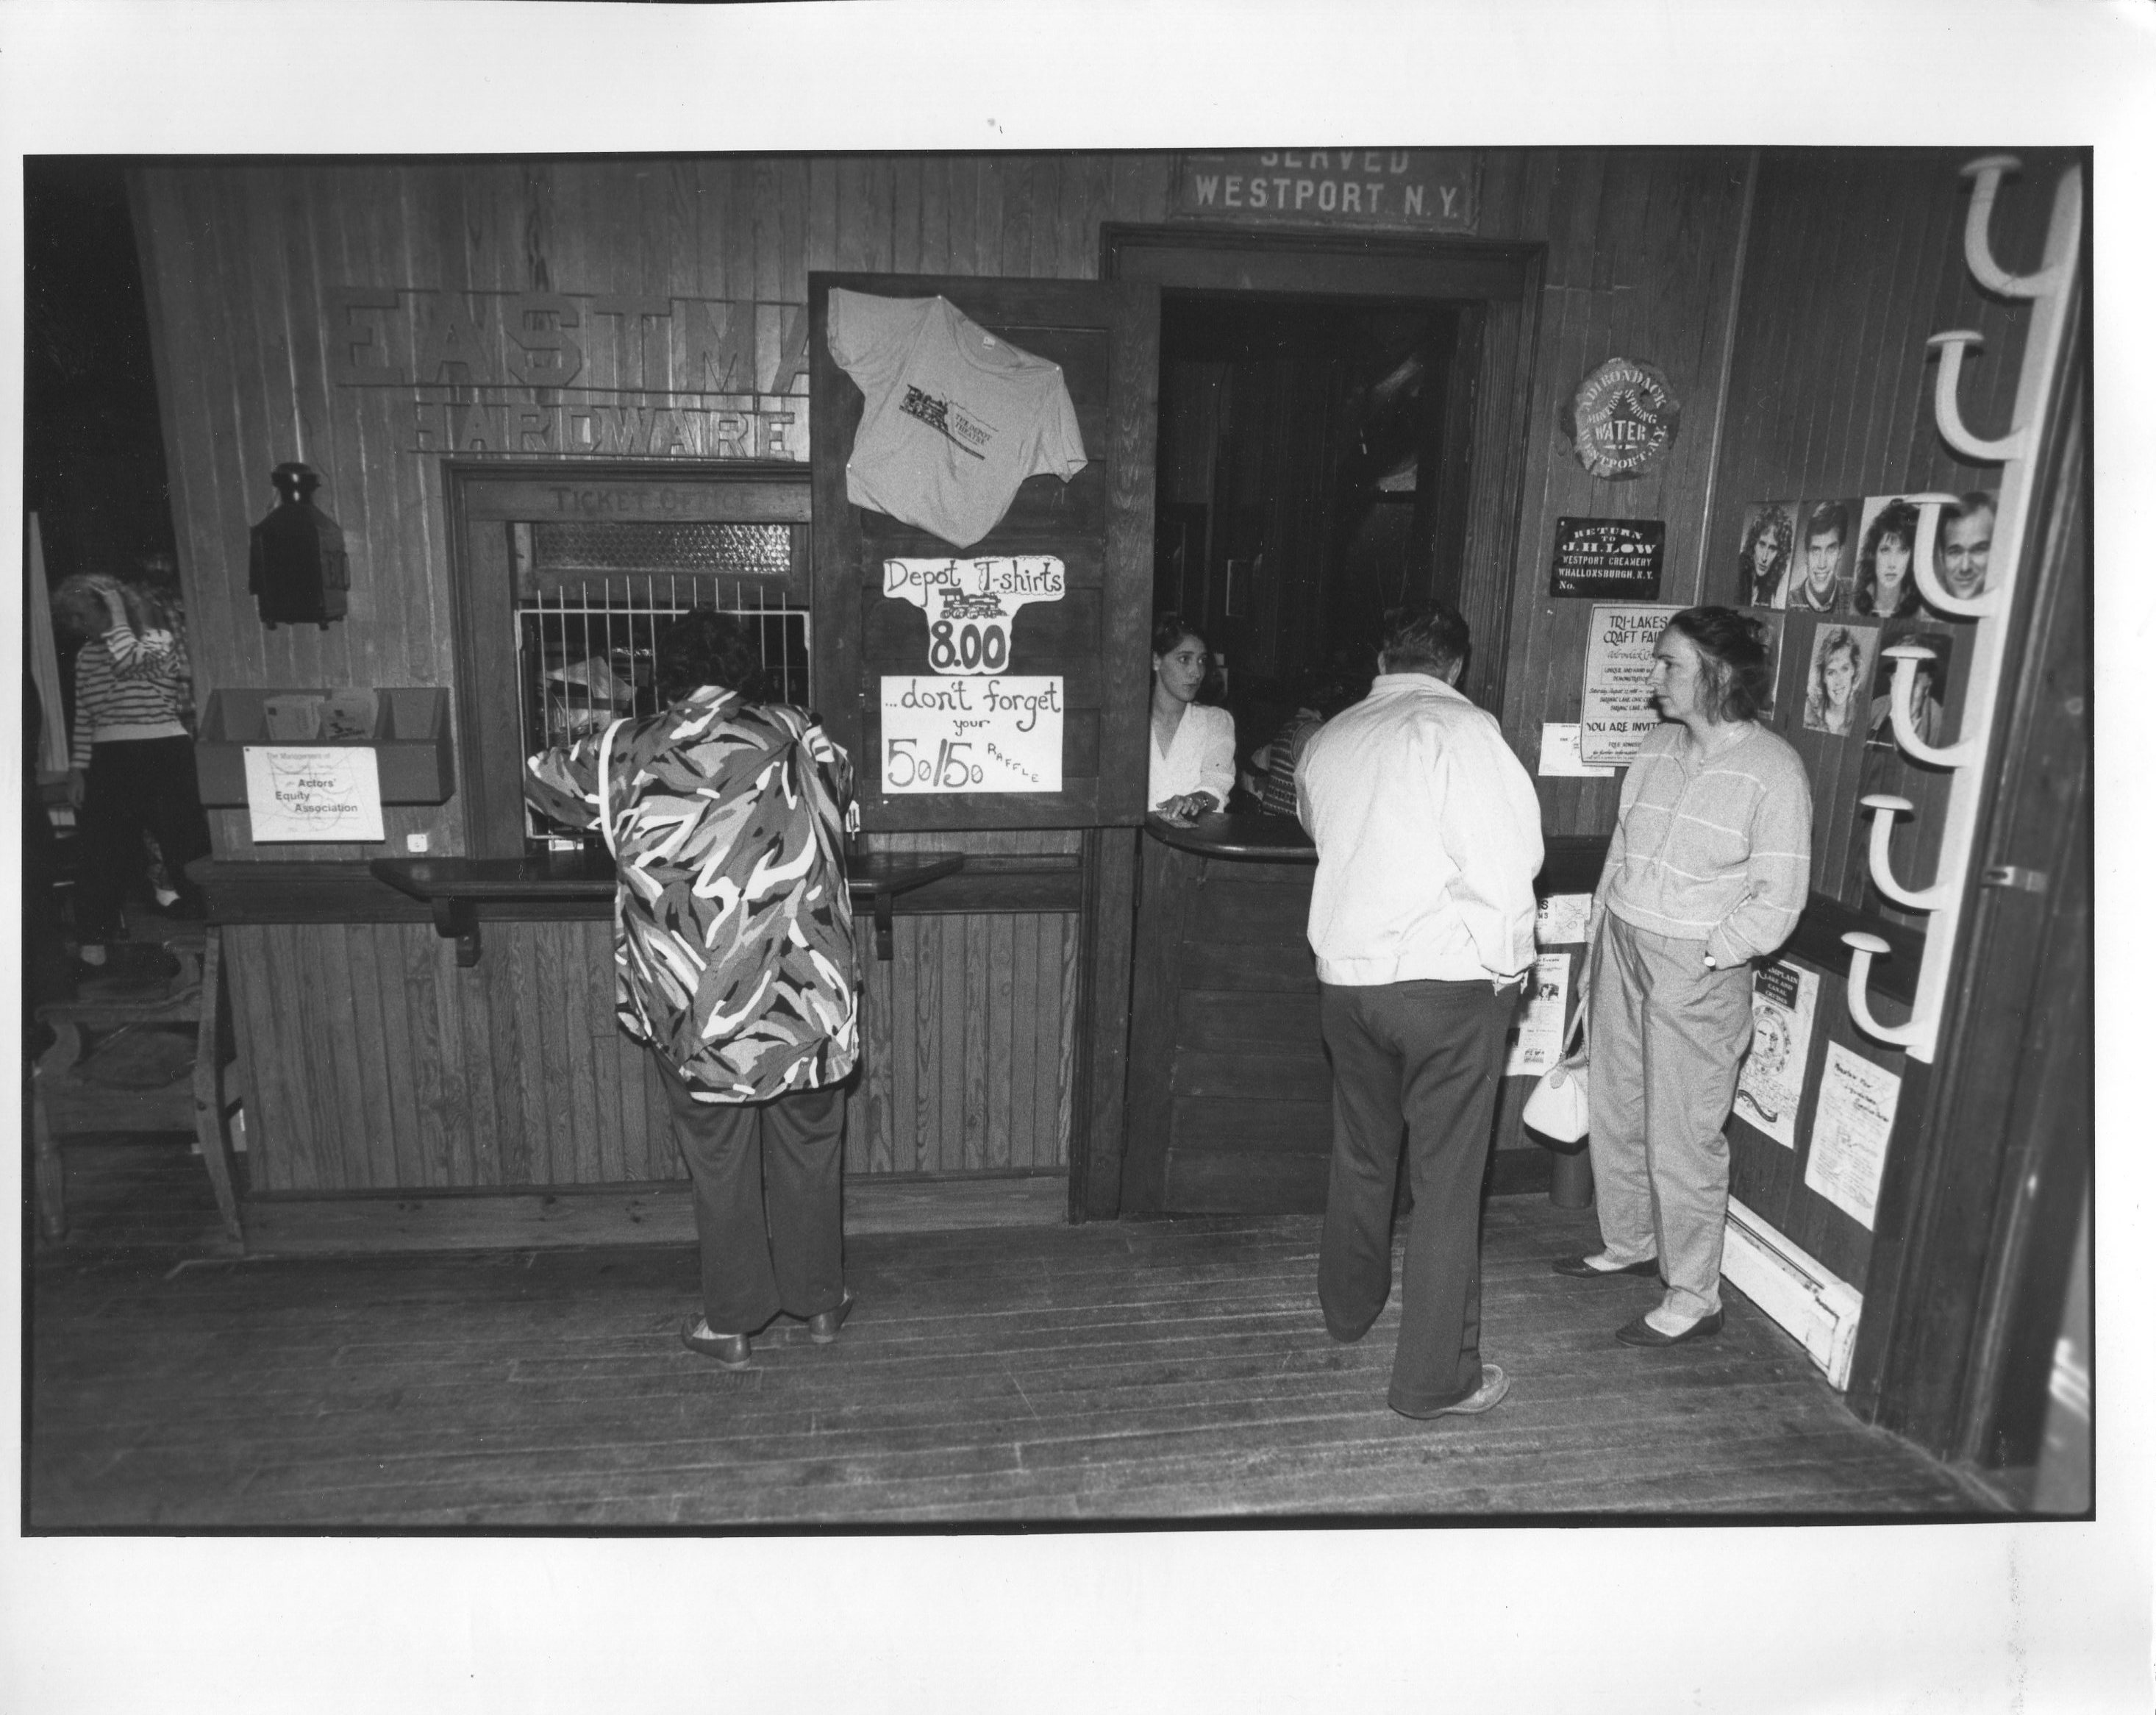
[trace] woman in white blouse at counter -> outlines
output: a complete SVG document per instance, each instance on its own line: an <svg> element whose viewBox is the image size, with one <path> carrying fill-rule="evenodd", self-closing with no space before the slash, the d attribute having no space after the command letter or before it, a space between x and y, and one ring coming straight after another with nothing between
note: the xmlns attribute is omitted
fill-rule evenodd
<svg viewBox="0 0 2156 1715"><path fill-rule="evenodd" d="M1153 683L1151 701L1148 806L1155 812L1176 820L1225 808L1235 778L1235 732L1233 719L1225 709L1196 701L1213 665L1205 639L1178 615L1170 613L1158 618L1152 640Z"/></svg>

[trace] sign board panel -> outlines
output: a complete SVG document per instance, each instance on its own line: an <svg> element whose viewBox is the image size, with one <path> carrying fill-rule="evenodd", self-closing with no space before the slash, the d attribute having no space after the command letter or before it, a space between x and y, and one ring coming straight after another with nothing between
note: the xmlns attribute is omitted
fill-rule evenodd
<svg viewBox="0 0 2156 1715"><path fill-rule="evenodd" d="M888 794L1055 793L1063 789L1063 676L884 676L880 682L881 752L879 761L882 791Z"/></svg>
<svg viewBox="0 0 2156 1715"><path fill-rule="evenodd" d="M1611 520L1560 516L1557 521L1549 588L1552 597L1589 597L1601 599L1653 602L1659 595L1664 555L1665 523L1661 520Z"/></svg>
<svg viewBox="0 0 2156 1715"><path fill-rule="evenodd" d="M293 747L247 746L244 751L252 840L258 844L283 842L340 843L382 841L385 837L376 752L369 747Z"/></svg>
<svg viewBox="0 0 2156 1715"><path fill-rule="evenodd" d="M1682 409L1664 374L1653 365L1630 358L1612 357L1588 376L1559 411L1560 426L1581 465L1591 475L1601 480L1629 480L1647 473L1661 461L1677 436Z"/></svg>
<svg viewBox="0 0 2156 1715"><path fill-rule="evenodd" d="M930 618L927 665L939 674L990 675L1002 673L1010 662L1011 629L1019 608L1036 601L1061 601L1065 592L1065 565L1060 558L1050 556L970 558L893 558L883 562L883 593L921 608Z"/></svg>
<svg viewBox="0 0 2156 1715"><path fill-rule="evenodd" d="M1479 220L1480 152L1473 150L1348 148L1192 153L1177 157L1169 203L1170 215L1259 224L1302 224L1413 231L1473 232Z"/></svg>
<svg viewBox="0 0 2156 1715"><path fill-rule="evenodd" d="M1643 737L1660 722L1660 715L1647 696L1654 647L1669 619L1681 609L1674 604L1607 604L1592 608L1583 677L1580 755L1587 766L1630 766Z"/></svg>
<svg viewBox="0 0 2156 1715"><path fill-rule="evenodd" d="M1900 1091L1900 1076L1830 1041L1811 1133L1804 1176L1805 1184L1871 1230Z"/></svg>

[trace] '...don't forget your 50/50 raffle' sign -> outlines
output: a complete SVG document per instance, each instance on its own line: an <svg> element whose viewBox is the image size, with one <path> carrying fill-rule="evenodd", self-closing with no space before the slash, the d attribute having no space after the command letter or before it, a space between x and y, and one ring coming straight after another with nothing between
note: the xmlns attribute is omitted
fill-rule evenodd
<svg viewBox="0 0 2156 1715"><path fill-rule="evenodd" d="M974 676L886 675L880 680L882 786L887 794L1051 792L1062 790L1063 681L1061 676Z"/></svg>

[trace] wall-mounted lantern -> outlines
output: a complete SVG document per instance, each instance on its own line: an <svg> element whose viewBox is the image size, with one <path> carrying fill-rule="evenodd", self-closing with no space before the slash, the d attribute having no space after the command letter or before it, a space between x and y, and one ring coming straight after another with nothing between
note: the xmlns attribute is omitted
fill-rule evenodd
<svg viewBox="0 0 2156 1715"><path fill-rule="evenodd" d="M272 630L280 623L315 623L326 630L330 621L346 617L350 578L349 563L341 526L314 505L311 497L321 480L308 465L295 462L279 465L270 475L280 503L250 531L249 591L256 599L261 623Z"/></svg>

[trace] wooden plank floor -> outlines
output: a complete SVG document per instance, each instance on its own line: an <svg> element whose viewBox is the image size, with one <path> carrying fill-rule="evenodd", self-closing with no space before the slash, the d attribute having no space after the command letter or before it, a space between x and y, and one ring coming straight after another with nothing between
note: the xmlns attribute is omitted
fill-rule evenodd
<svg viewBox="0 0 2156 1715"><path fill-rule="evenodd" d="M1515 1375L1511 1399L1486 1418L1411 1424L1383 1406L1397 1310L1352 1348L1328 1339L1315 1310L1315 1219L1239 1218L858 1235L848 1245L856 1310L838 1345L812 1347L798 1327L761 1341L752 1368L731 1374L680 1348L674 1331L694 1297L694 1251L675 1245L449 1255L240 1261L217 1255L187 1236L195 1162L149 1159L132 1143L95 1167L72 1151L81 1212L74 1243L41 1253L32 1266L27 1528L798 1528L1262 1517L1974 1516L1983 1502L1943 1467L1853 1419L1790 1339L1739 1297L1719 1340L1657 1353L1617 1346L1611 1332L1653 1298L1640 1281L1574 1285L1549 1273L1548 1257L1588 1242L1592 1220L1532 1197L1492 1200L1486 1224L1486 1353ZM118 1218L106 1199L148 1200L162 1183L167 1214Z"/></svg>

